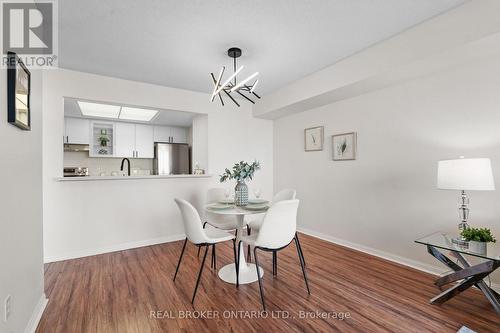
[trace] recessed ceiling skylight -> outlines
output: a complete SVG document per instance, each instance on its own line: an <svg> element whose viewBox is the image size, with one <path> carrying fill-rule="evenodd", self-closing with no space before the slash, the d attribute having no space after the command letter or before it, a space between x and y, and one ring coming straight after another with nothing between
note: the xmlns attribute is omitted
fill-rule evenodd
<svg viewBox="0 0 500 333"><path fill-rule="evenodd" d="M120 111L120 106L105 104L93 103L78 101L78 104L82 113L82 115L92 117L114 118L118 118Z"/></svg>
<svg viewBox="0 0 500 333"><path fill-rule="evenodd" d="M157 115L158 111L156 110L146 109L136 108L126 107L122 107L120 112L119 119L129 120L142 121L150 121Z"/></svg>

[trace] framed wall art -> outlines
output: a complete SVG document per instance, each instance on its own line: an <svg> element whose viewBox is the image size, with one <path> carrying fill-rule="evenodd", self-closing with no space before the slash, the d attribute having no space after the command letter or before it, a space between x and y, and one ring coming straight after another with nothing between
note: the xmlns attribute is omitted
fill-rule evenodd
<svg viewBox="0 0 500 333"><path fill-rule="evenodd" d="M334 135L332 137L332 142L333 146L332 153L334 161L351 160L355 160L356 158L357 132L351 132L349 133L345 133Z"/></svg>
<svg viewBox="0 0 500 333"><path fill-rule="evenodd" d="M324 134L324 127L322 126L317 126L319 127L306 128L304 131L304 147L305 151L319 151L323 150Z"/></svg>
<svg viewBox="0 0 500 333"><path fill-rule="evenodd" d="M30 96L30 72L16 54L12 52L8 52L9 64L7 71L7 89L8 111L8 122L24 130L31 130Z"/></svg>

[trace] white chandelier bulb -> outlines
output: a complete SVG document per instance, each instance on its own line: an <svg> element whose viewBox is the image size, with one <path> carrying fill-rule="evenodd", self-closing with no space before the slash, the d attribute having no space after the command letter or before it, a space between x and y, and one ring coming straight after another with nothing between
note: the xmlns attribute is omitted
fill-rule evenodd
<svg viewBox="0 0 500 333"><path fill-rule="evenodd" d="M244 80L240 82L235 86L231 89L231 92L233 92L237 90L241 87L247 82L254 78L255 77L260 73L258 72L256 72Z"/></svg>
<svg viewBox="0 0 500 333"><path fill-rule="evenodd" d="M244 68L244 66L241 66L238 70L233 73L217 90L214 95L216 95L226 87L229 82Z"/></svg>
<svg viewBox="0 0 500 333"><path fill-rule="evenodd" d="M259 80L257 79L252 86L251 91L250 89L250 93L253 93L254 90L257 86L259 82Z"/></svg>

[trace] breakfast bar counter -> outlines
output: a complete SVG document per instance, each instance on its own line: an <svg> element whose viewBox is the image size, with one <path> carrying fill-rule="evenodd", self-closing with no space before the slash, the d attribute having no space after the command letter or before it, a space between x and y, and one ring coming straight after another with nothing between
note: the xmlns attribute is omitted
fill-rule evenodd
<svg viewBox="0 0 500 333"><path fill-rule="evenodd" d="M212 178L212 175L205 174L201 175L185 174L179 174L177 175L155 175L121 176L93 176L71 177L57 177L56 180L59 181L90 181L113 180L131 180L146 179L150 180L155 179L160 179L183 178Z"/></svg>

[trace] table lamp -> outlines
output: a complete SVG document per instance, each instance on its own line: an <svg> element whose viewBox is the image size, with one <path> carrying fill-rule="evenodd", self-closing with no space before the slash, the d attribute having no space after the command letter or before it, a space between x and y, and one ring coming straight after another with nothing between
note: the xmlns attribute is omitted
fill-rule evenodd
<svg viewBox="0 0 500 333"><path fill-rule="evenodd" d="M469 201L466 191L477 190L495 190L495 186L491 166L490 158L465 158L462 156L458 159L438 161L438 170L437 185L438 189L453 190L457 190L461 191L461 195L459 213L461 221L458 226L459 232L460 233L469 226L467 224L469 213L468 207ZM458 240L464 240L461 236Z"/></svg>

